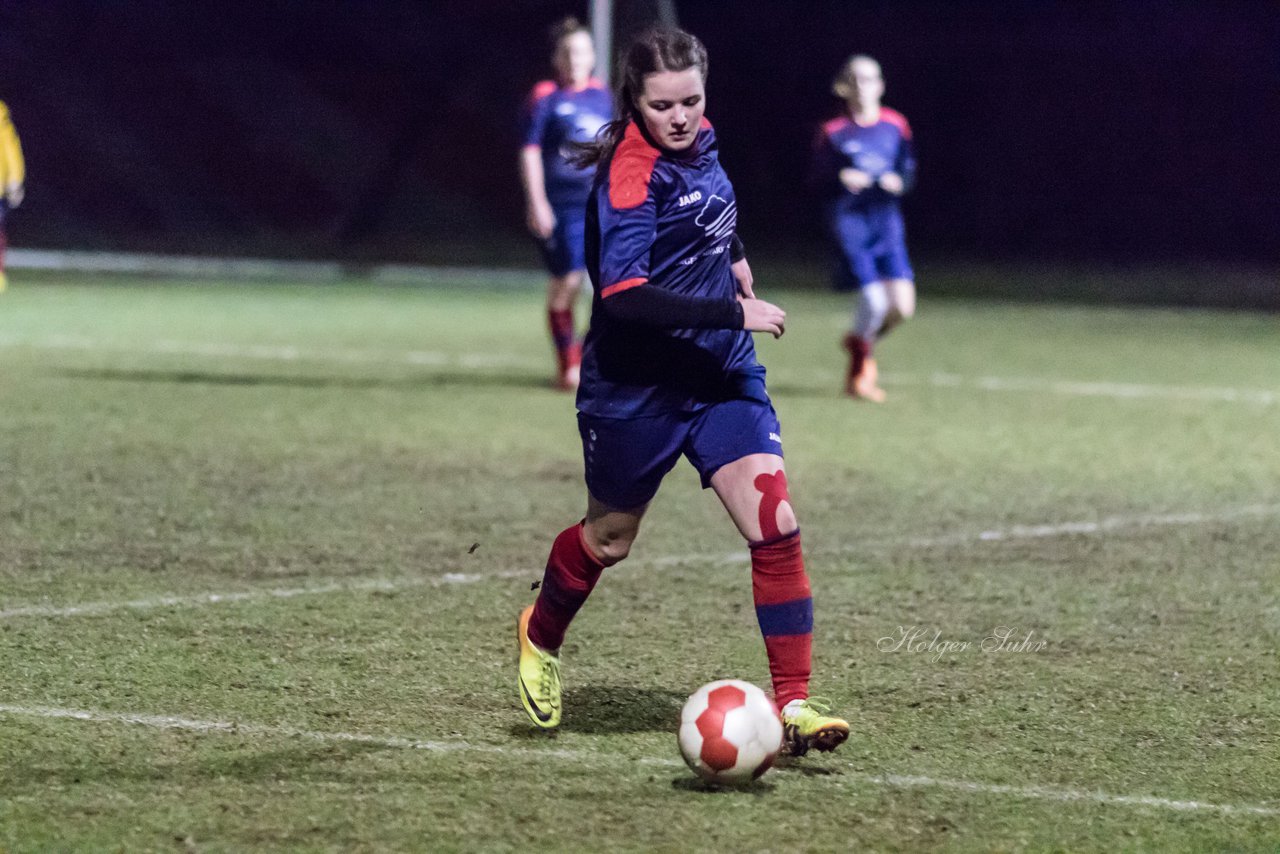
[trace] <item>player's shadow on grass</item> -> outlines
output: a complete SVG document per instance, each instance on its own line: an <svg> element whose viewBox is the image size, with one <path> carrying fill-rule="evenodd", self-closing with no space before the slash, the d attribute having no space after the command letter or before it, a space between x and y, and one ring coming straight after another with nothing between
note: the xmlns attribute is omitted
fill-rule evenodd
<svg viewBox="0 0 1280 854"><path fill-rule="evenodd" d="M608 734L654 732L674 732L678 727L681 709L687 697L680 693L668 690L607 685L586 685L566 689L563 702L565 711L564 728L569 731L591 734Z"/></svg>
<svg viewBox="0 0 1280 854"><path fill-rule="evenodd" d="M551 382L545 378L530 375L439 371L392 378L372 377L313 376L254 373L228 373L186 370L63 369L57 372L60 376L89 380L235 386L284 386L302 388L349 388L353 389L384 388L418 389L446 386L540 388L551 390Z"/></svg>
<svg viewBox="0 0 1280 854"><path fill-rule="evenodd" d="M678 728L681 708L687 698L682 694L667 690L605 685L586 685L566 689L563 698L563 720L560 729L567 732L597 735L654 732L668 732L674 734ZM519 737L532 737L545 735L521 721L512 727L512 733Z"/></svg>
<svg viewBox="0 0 1280 854"><path fill-rule="evenodd" d="M763 779L758 779L739 786L726 786L709 783L695 776L690 775L674 778L671 784L672 788L677 791L708 795L741 795L764 796L773 792L775 788L774 784Z"/></svg>
<svg viewBox="0 0 1280 854"><path fill-rule="evenodd" d="M815 777L826 776L841 776L844 772L838 768L822 765L808 764L805 759L787 756L779 756L773 767L773 772L785 775L790 774Z"/></svg>

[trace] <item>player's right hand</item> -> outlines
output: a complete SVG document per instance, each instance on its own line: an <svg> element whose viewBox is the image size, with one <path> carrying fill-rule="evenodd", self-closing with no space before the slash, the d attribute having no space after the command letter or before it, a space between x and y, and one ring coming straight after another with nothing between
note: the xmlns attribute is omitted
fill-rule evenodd
<svg viewBox="0 0 1280 854"><path fill-rule="evenodd" d="M839 174L839 178L841 182L850 193L856 194L872 185L873 179L869 173L853 168L845 168L840 170Z"/></svg>
<svg viewBox="0 0 1280 854"><path fill-rule="evenodd" d="M890 172L885 172L878 180L879 186L888 193L892 195L898 196L902 195L905 189L905 184L903 178L898 173Z"/></svg>
<svg viewBox="0 0 1280 854"><path fill-rule="evenodd" d="M784 334L786 312L779 307L763 300L751 298L739 297L743 310L743 330L754 332L767 332L778 338Z"/></svg>
<svg viewBox="0 0 1280 854"><path fill-rule="evenodd" d="M20 205L24 197L24 189L22 184L10 184L6 190L6 196L9 206L15 208Z"/></svg>
<svg viewBox="0 0 1280 854"><path fill-rule="evenodd" d="M528 229L538 239L545 240L551 237L556 223L556 218L549 204L530 204L527 208L526 220Z"/></svg>

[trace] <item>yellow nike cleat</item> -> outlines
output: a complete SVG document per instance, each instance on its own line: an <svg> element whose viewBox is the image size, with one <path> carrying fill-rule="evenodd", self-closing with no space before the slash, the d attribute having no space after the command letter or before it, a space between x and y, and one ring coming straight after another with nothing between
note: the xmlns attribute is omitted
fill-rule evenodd
<svg viewBox="0 0 1280 854"><path fill-rule="evenodd" d="M520 615L517 626L519 654L518 688L523 705L533 724L544 729L553 729L559 725L561 716L561 694L560 661L558 655L541 649L531 642L528 636L528 624L534 608L530 604Z"/></svg>
<svg viewBox="0 0 1280 854"><path fill-rule="evenodd" d="M834 750L848 738L850 728L846 720L826 714L831 711L829 703L814 699L792 700L782 710L781 715L784 726L784 744L786 752L793 756L802 756L811 748L825 752Z"/></svg>

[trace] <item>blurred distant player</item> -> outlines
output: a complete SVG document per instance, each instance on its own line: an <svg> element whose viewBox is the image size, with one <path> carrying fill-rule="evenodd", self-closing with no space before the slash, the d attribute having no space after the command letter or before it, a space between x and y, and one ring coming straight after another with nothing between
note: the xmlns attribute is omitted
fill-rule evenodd
<svg viewBox="0 0 1280 854"><path fill-rule="evenodd" d="M879 63L866 55L851 56L833 82L833 92L847 102L845 114L824 124L818 139L815 159L816 179L825 197L827 222L839 254L835 285L842 290L858 290L852 326L843 343L851 356L844 390L851 396L879 403L886 395L877 382L877 368L873 353L875 342L902 321L914 315L916 298L913 273L908 257L899 198L912 188L916 167L910 126L901 114L881 105L884 84Z"/></svg>
<svg viewBox="0 0 1280 854"><path fill-rule="evenodd" d="M24 197L25 165L18 137L9 115L8 107L0 101L0 291L4 290L7 285L4 260L8 240L3 226L8 209L17 207Z"/></svg>
<svg viewBox="0 0 1280 854"><path fill-rule="evenodd" d="M570 143L591 141L612 116L611 94L591 74L597 61L590 32L574 18L567 18L552 29L553 64L557 79L540 82L533 89L527 107L520 164L526 202L527 227L541 243L544 261L550 276L547 299L548 322L557 357L557 385L569 391L578 387L581 346L575 333L574 307L584 276L584 216L594 170L572 166L567 159Z"/></svg>

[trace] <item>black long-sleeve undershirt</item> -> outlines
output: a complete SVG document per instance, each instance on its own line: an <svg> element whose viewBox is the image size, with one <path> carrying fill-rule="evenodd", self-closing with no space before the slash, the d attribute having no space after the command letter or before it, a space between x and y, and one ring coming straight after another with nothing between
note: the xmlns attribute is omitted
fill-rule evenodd
<svg viewBox="0 0 1280 854"><path fill-rule="evenodd" d="M637 286L606 298L603 302L604 310L614 319L664 328L709 328L742 329L744 322L743 308L737 300L725 300L703 297L684 296L654 287ZM731 264L745 259L745 247L740 237L735 232L731 237L729 248Z"/></svg>
<svg viewBox="0 0 1280 854"><path fill-rule="evenodd" d="M710 329L742 329L744 321L742 306L738 300L680 295L652 285L640 285L606 297L601 301L601 307L612 319L663 328Z"/></svg>

